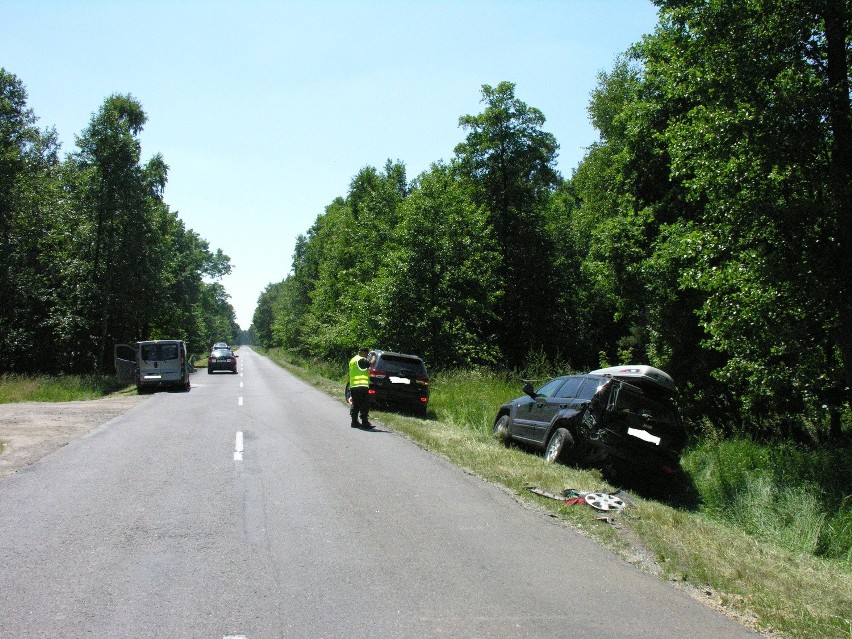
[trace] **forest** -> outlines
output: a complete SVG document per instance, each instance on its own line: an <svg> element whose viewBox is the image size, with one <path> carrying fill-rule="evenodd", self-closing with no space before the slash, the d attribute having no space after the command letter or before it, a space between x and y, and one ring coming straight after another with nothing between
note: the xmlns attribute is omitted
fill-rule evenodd
<svg viewBox="0 0 852 639"><path fill-rule="evenodd" d="M76 139L76 149L61 157L56 130L37 128L37 117L28 104L24 81L0 67L0 311L0 374L44 374L113 375L113 345L157 338L184 339L193 354L203 353L218 339L234 341L239 331L228 295L218 280L231 271L230 259L186 226L163 199L169 168L160 154L142 163L139 136L147 119L140 103L129 95L109 95Z"/></svg>
<svg viewBox="0 0 852 639"><path fill-rule="evenodd" d="M546 129L545 114L516 95L513 81L481 86L482 112L459 117L460 138L450 161L439 161L411 180L401 160L358 170L345 193L328 204L297 242L289 275L262 292L252 322L256 342L325 361L346 361L358 344L420 354L435 369L477 368L495 371L523 371L529 360L545 358L555 373L623 363L648 363L670 372L682 390L683 410L690 427L726 436L827 444L849 435L852 374L852 119L850 115L850 8L846 0L657 0L660 18L655 30L625 52L609 71L600 72L587 112L600 137L569 177L555 170L559 143Z"/></svg>

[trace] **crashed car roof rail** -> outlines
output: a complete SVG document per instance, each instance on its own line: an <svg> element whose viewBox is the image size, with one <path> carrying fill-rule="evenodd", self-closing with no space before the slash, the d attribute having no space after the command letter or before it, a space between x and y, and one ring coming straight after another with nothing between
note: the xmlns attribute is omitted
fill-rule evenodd
<svg viewBox="0 0 852 639"><path fill-rule="evenodd" d="M671 376L659 369L648 365L624 365L609 367L592 371L589 374L601 375L608 376L629 382L634 385L645 384L649 383L668 392L674 396L677 392L677 388Z"/></svg>

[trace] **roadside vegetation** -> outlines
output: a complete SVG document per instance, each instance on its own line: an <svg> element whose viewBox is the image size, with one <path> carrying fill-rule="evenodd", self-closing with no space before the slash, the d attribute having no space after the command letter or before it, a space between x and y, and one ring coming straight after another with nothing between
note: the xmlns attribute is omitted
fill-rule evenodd
<svg viewBox="0 0 852 639"><path fill-rule="evenodd" d="M761 445L742 439L693 443L683 455L683 477L673 484L643 486L641 477L626 488L608 483L598 470L546 464L538 453L518 447L505 447L490 436L496 407L520 393L521 379L542 371L498 375L482 370L433 371L429 415L425 419L394 412L375 411L378 421L481 478L502 485L524 504L545 511L605 545L641 569L654 573L768 635L812 639L852 637L852 466L848 448L832 452L773 443ZM306 359L279 349L258 349L279 364L343 402L344 365ZM630 504L621 514L603 513L586 506L572 506L530 492L532 486L557 495L567 489L596 492L622 492Z"/></svg>
<svg viewBox="0 0 852 639"><path fill-rule="evenodd" d="M360 344L422 355L435 376L429 419L385 415L391 427L626 553L624 535L639 535L666 578L706 590L720 603L790 637L852 637L850 442L852 435L852 105L849 98L852 9L847 1L653 0L659 8L658 26L600 75L587 111L599 137L569 177L557 172L558 140L545 129L545 114L517 98L513 81L482 85L482 112L459 116L460 139L451 156L411 179L402 160L358 170L345 192L328 203L296 243L288 275L261 292L247 339L273 354L286 352L298 371L335 395L342 393L342 365ZM110 370L113 343L160 337L183 338L194 349L238 332L221 280L231 269L230 258L187 229L163 199L168 167L159 155L141 163L139 137L147 116L131 95L111 95L77 138L78 149L60 160L55 131L38 129L22 80L0 68L0 345L6 355L0 373L90 374ZM545 465L539 456L494 444L489 433L497 405L520 394L520 375L532 379L626 363L652 365L668 372L681 390L681 407L690 440L677 490L648 492L643 481L630 488L637 502L613 525L596 520L595 513L529 494L529 483L547 491L612 489L596 471Z"/></svg>
<svg viewBox="0 0 852 639"><path fill-rule="evenodd" d="M0 374L0 404L19 402L53 402L76 401L97 399L123 391L135 391L132 387L119 382L112 376L97 376L63 375L59 376Z"/></svg>
<svg viewBox="0 0 852 639"><path fill-rule="evenodd" d="M107 375L113 371L113 344L163 338L184 340L193 349L205 349L217 339L237 340L241 336L227 292L219 280L231 271L230 258L186 226L164 198L169 168L160 153L143 162L140 137L148 118L140 103L130 95L111 94L96 108L87 127L74 136L76 147L61 153L55 128L40 129L35 111L28 104L25 83L10 70L0 67L0 298L0 352L4 353L0 373L41 374Z"/></svg>
<svg viewBox="0 0 852 639"><path fill-rule="evenodd" d="M428 420L387 413L386 423L427 447L629 554L624 540L637 535L665 577L701 591L761 627L791 637L852 637L852 466L852 294L852 104L849 99L852 7L842 2L657 0L659 23L599 77L587 111L599 137L569 177L556 172L559 143L545 128L545 114L518 98L513 81L482 85L482 112L459 116L460 137L452 156L410 179L401 160L362 168L297 240L290 273L261 293L251 326L254 342L272 353L284 353L319 385L340 397L344 364L360 344L422 356L434 375ZM678 483L661 486L637 477L628 488L636 503L613 525L599 521L593 512L530 494L529 484L558 495L564 489L615 490L594 470L547 466L537 454L492 442L490 425L501 402L521 394L521 377L536 379L624 364L649 364L668 372L677 383L688 439Z"/></svg>

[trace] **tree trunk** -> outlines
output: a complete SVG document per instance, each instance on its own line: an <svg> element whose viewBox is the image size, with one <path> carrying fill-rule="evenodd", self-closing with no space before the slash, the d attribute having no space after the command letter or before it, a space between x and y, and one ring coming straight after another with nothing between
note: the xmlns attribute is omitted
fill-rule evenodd
<svg viewBox="0 0 852 639"><path fill-rule="evenodd" d="M849 65L846 55L846 27L849 18L846 0L826 0L824 17L827 48L827 72L829 96L830 123L833 142L830 173L833 208L838 221L839 237L840 276L839 305L840 324L836 339L842 355L846 390L846 401L852 404L852 291L849 286L852 281L852 114L850 110L848 73ZM831 430L840 430L838 421ZM839 436L839 431L831 434Z"/></svg>

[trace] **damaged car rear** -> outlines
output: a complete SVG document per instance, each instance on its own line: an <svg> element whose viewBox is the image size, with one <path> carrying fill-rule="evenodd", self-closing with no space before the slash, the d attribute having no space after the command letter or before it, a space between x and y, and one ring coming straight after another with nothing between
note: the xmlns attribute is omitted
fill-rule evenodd
<svg viewBox="0 0 852 639"><path fill-rule="evenodd" d="M669 474L679 469L680 455L686 440L685 431L675 405L676 387L671 377L661 370L646 365L630 365L600 369L587 374L568 375L552 379L537 390L527 383L523 389L525 394L501 406L493 424L493 435L507 443L514 441L530 445L543 451L546 461L598 467L605 469L614 465Z"/></svg>

